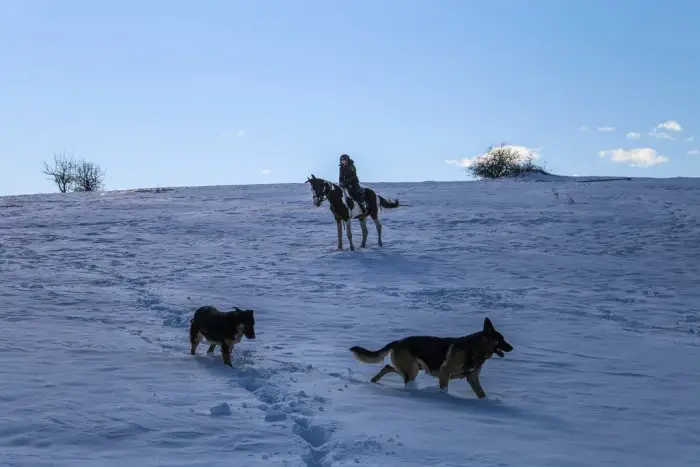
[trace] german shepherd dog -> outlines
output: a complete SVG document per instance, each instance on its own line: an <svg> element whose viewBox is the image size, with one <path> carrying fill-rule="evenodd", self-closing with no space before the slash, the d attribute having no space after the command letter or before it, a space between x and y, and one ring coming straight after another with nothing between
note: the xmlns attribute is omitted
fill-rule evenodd
<svg viewBox="0 0 700 467"><path fill-rule="evenodd" d="M405 385L415 380L421 370L438 379L440 389L446 389L451 379L466 379L479 399L486 396L478 378L483 365L494 353L503 358L505 353L514 349L494 327L488 316L484 321L483 330L463 337L411 336L389 343L377 351L371 351L359 346L353 346L350 350L358 361L372 364L382 362L387 354L391 353L391 365L385 365L370 381L377 384L381 378L390 373L396 373L403 377Z"/></svg>
<svg viewBox="0 0 700 467"><path fill-rule="evenodd" d="M203 306L196 310L192 319L189 332L189 337L191 345L191 355L195 355L197 346L204 337L210 345L206 353L212 356L217 345L221 345L221 352L224 363L232 367L231 356L234 345L239 343L244 336L249 339L255 339L255 322L253 310L243 310L236 307L232 311L222 312L213 306Z"/></svg>

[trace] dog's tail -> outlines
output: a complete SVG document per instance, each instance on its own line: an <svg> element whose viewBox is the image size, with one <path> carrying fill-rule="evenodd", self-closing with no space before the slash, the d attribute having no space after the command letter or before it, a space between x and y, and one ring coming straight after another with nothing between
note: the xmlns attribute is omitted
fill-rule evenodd
<svg viewBox="0 0 700 467"><path fill-rule="evenodd" d="M373 364L382 362L387 354L391 351L393 347L396 343L396 341L392 341L386 345L382 348L376 351L372 351L359 346L354 346L350 348L350 350L355 358L359 361L364 363Z"/></svg>

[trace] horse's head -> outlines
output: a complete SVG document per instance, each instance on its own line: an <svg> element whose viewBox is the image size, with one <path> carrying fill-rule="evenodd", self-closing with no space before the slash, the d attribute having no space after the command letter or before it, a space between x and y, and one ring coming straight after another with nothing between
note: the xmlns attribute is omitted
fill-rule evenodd
<svg viewBox="0 0 700 467"><path fill-rule="evenodd" d="M311 190L313 194L313 202L316 207L320 207L323 202L326 198L328 190L328 185L326 181L320 178L317 178L312 174L310 178L307 178L306 183L309 183L311 186Z"/></svg>

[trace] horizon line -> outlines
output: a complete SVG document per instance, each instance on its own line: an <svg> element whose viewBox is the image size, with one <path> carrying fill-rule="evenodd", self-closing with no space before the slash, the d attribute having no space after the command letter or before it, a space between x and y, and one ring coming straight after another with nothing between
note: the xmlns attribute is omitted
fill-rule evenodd
<svg viewBox="0 0 700 467"><path fill-rule="evenodd" d="M240 183L205 185L159 185L148 187L118 188L109 189L93 192L91 193L105 193L139 191L172 190L191 188L245 187L258 186L273 186L302 185L306 182L270 182L266 183ZM612 179L609 181L624 180L631 180L650 179L659 180L682 179L700 179L700 177L686 176L659 177L649 176L642 177L638 176L616 176L594 175L581 176L548 174L542 177L550 177L553 179L570 179L571 181L586 182L586 179ZM487 179L464 179L462 180L434 180L412 181L395 181L391 182L381 181L373 181L363 182L363 186L370 184L383 184L387 185L408 184L420 184L429 183L442 184L483 182L496 181ZM64 195L72 193L86 193L84 192L73 192L61 193L57 191L52 191L48 192L41 192L10 194L0 194L0 198L27 196L54 195ZM545 180L529 180L536 181L545 182ZM529 181L525 179L522 181Z"/></svg>

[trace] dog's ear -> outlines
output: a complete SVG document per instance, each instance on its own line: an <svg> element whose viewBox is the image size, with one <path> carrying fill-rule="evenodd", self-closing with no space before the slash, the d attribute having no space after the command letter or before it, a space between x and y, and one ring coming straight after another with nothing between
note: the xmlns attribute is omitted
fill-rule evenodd
<svg viewBox="0 0 700 467"><path fill-rule="evenodd" d="M483 330L485 332L491 332L495 330L495 329L491 321L487 316L484 321Z"/></svg>

